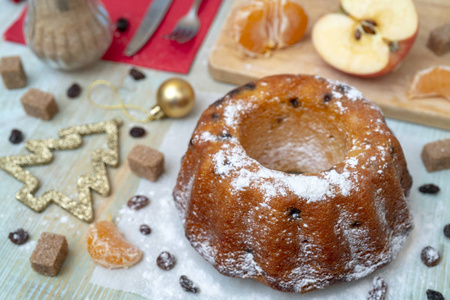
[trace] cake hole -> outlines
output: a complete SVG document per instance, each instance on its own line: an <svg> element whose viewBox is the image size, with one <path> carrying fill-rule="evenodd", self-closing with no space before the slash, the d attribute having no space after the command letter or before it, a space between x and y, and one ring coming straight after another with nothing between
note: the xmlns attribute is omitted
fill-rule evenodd
<svg viewBox="0 0 450 300"><path fill-rule="evenodd" d="M361 223L358 221L354 221L351 225L352 228L355 228L361 226Z"/></svg>
<svg viewBox="0 0 450 300"><path fill-rule="evenodd" d="M291 218L295 220L297 220L301 219L301 210L297 208L292 207L288 209L288 213Z"/></svg>
<svg viewBox="0 0 450 300"><path fill-rule="evenodd" d="M308 106L306 100L301 109L289 109L276 105L264 105L253 111L251 115L243 117L239 125L236 136L250 158L254 159L266 168L292 174L314 173L326 170L345 159L351 140L346 131L341 129L335 115L327 110ZM279 116L283 117L281 122Z"/></svg>

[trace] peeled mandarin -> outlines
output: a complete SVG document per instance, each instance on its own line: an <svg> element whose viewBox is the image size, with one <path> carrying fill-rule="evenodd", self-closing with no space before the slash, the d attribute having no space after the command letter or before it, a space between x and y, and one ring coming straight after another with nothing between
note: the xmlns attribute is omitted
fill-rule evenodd
<svg viewBox="0 0 450 300"><path fill-rule="evenodd" d="M445 99L450 100L450 66L436 66L421 71L416 74L412 82L409 93L410 98L440 97L447 98Z"/></svg>
<svg viewBox="0 0 450 300"><path fill-rule="evenodd" d="M87 232L87 250L92 259L98 264L106 268L112 269L119 268L127 268L133 266L141 260L142 256L142 252L135 246L126 241L122 234L112 221L106 220L104 221L100 221L92 225Z"/></svg>
<svg viewBox="0 0 450 300"><path fill-rule="evenodd" d="M304 35L306 31L308 22L308 18L301 4L296 0L251 0L245 2L234 11L232 23L232 33L233 39L246 54L252 56L268 53L273 50L288 47L298 42Z"/></svg>

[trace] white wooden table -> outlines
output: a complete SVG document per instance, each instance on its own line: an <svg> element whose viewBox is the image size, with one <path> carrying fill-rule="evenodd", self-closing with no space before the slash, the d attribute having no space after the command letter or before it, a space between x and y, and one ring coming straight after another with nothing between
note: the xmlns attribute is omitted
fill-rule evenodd
<svg viewBox="0 0 450 300"><path fill-rule="evenodd" d="M91 284L89 280L95 266L85 250L85 233L88 225L74 218L56 205L52 205L39 215L15 200L15 194L22 184L0 170L0 239L4 239L0 244L0 299L136 299L141 297L131 294ZM55 94L60 111L50 123L26 116L18 100L27 88L9 91L0 83L0 156L25 153L23 144L13 145L9 143L8 138L11 128L17 128L23 131L26 139L32 139L56 137L58 129L73 125L86 124L124 116L119 112L96 109L89 104L84 96L70 101L65 94L68 87L74 82L79 82L85 89L94 79L105 79L120 87L120 93L126 99L145 107L154 106L156 90L163 81L176 74L145 69L147 77L144 81L135 82L128 75L129 65L101 61L89 69L77 72L64 73L53 70L43 64L25 47L0 40L0 56L20 55L28 75L28 87L35 87ZM450 300L450 240L442 237L441 224L450 223L450 189L448 185L450 178L448 171L412 174L415 182L413 189L417 189L419 184L432 182L441 186L441 193L430 202L430 219L439 222L439 232L430 232L442 246L443 259L439 267L432 269L424 268L419 258L409 263L417 265L417 274L410 274L411 280L396 299L425 299L426 288L437 288ZM74 193L76 177L89 166L90 150L101 146L104 140L87 137L81 149L57 152L53 163L45 167L28 167L41 180L42 186L38 193L51 188L61 189L70 195ZM42 231L61 233L68 237L70 246L70 258L66 262L59 276L53 278L41 276L32 271L28 260L39 236ZM233 87L210 79L207 68L207 57L229 9L233 1L225 0L199 52L189 75L184 76L196 89L224 94ZM109 169L112 191L111 196L103 198L96 194L93 195L96 220L105 219L110 214L115 215L136 189L140 179L130 174L126 163L122 163L117 169ZM423 137L424 142L450 137L450 132L432 128L388 119L389 126L398 135ZM173 121L165 120L144 125L148 132L145 138L137 141L158 148ZM0 33L19 15L23 5L4 0L0 4ZM126 120L121 129L121 142L120 155L122 162L135 142L127 133L133 122ZM26 245L16 246L7 239L8 233L22 227L30 233L31 239ZM110 101L106 93L99 101ZM413 214L418 208L412 207Z"/></svg>

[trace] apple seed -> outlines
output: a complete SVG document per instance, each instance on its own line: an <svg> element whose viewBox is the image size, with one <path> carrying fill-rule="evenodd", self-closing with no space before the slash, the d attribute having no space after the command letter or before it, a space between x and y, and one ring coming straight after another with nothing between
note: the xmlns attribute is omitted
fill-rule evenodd
<svg viewBox="0 0 450 300"><path fill-rule="evenodd" d="M361 26L366 33L369 34L373 35L377 33L376 32L372 25L368 23L364 23L364 21L361 25Z"/></svg>
<svg viewBox="0 0 450 300"><path fill-rule="evenodd" d="M368 19L368 20L363 21L373 26L377 26L377 23L373 20Z"/></svg>
<svg viewBox="0 0 450 300"><path fill-rule="evenodd" d="M356 35L354 35L356 40L360 40L361 38L361 31L358 29L356 29L355 34Z"/></svg>

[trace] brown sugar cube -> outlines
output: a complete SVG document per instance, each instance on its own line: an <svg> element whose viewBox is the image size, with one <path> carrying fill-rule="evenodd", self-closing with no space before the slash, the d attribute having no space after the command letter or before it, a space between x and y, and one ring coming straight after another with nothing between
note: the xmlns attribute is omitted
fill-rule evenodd
<svg viewBox="0 0 450 300"><path fill-rule="evenodd" d="M30 260L33 270L38 273L47 276L56 276L59 272L61 267L65 260L68 253L68 245L65 236L47 232L42 233L32 254Z"/></svg>
<svg viewBox="0 0 450 300"><path fill-rule="evenodd" d="M36 117L44 120L48 120L52 119L54 115L58 112L58 107L53 95L49 93L44 92L37 89L30 89L22 96L21 101L25 111L28 115Z"/></svg>
<svg viewBox="0 0 450 300"><path fill-rule="evenodd" d="M143 145L136 145L130 152L128 156L128 161L130 168L135 174L139 176L147 179L151 181L156 181L162 173L164 169L164 155L159 151Z"/></svg>
<svg viewBox="0 0 450 300"><path fill-rule="evenodd" d="M25 87L27 78L22 65L21 60L19 56L11 56L9 57L2 57L0 61L0 71L2 78L4 84L7 89L16 89Z"/></svg>
<svg viewBox="0 0 450 300"><path fill-rule="evenodd" d="M449 51L450 51L450 23L447 23L442 26L436 28L430 32L430 34L427 45L429 49L433 51L434 53L438 55L442 55Z"/></svg>
<svg viewBox="0 0 450 300"><path fill-rule="evenodd" d="M440 140L430 143L426 144L423 148L421 155L424 164L428 172L431 172L450 168L450 139L446 139L444 140Z"/></svg>

